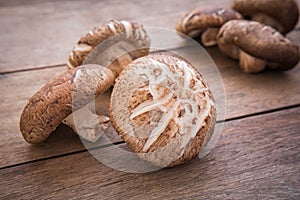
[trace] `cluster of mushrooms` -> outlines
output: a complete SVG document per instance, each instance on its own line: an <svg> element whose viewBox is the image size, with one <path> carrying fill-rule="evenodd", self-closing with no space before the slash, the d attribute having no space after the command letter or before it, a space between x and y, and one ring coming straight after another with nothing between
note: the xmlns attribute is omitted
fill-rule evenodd
<svg viewBox="0 0 300 200"><path fill-rule="evenodd" d="M94 28L81 38L73 49L67 61L66 71L44 85L28 101L21 115L20 122L20 130L25 140L30 143L40 143L46 140L53 131L63 122L74 129L82 138L91 142L97 141L108 127L109 121L117 133L140 158L160 167L169 167L181 164L197 156L202 149L207 145L213 134L216 121L216 108L213 96L206 82L196 68L179 56L166 53L153 53L149 55L150 39L142 25L122 20L113 20ZM297 22L299 14L297 3L292 0L281 1L277 0L234 0L232 9L217 8L199 9L188 13L181 17L176 27L177 31L194 38L201 36L201 41L204 46L218 45L221 51L232 58L240 60L240 67L246 72L252 73L264 70L267 66L273 69L286 70L295 66L299 60L299 51L298 47L282 35L292 30ZM101 96L113 87L107 106L103 103ZM95 105L106 106L109 114L98 113L95 109ZM242 19L244 17L253 21Z"/></svg>
<svg viewBox="0 0 300 200"><path fill-rule="evenodd" d="M289 39L285 38L285 34L289 33L294 28L298 21L299 15L298 3L294 0L233 0L231 8L201 8L187 13L180 18L176 26L176 30L193 38L201 38L201 43L206 47L217 45L224 54L234 59L239 60L239 66L244 72L251 73L261 72L267 68L278 70L287 70L296 66L299 61L299 49L298 45L292 43Z"/></svg>
<svg viewBox="0 0 300 200"><path fill-rule="evenodd" d="M139 157L158 167L169 167L181 164L197 156L201 150L205 147L212 136L216 121L216 108L212 94L207 84L195 67L177 55L166 53L153 53L149 56L150 39L146 32L141 25L123 20L119 21L114 20L96 27L81 38L73 49L68 59L66 71L46 84L35 94L28 101L21 115L20 122L20 130L25 140L30 143L39 143L45 141L48 137L57 127L62 122L73 128L83 139L93 142L97 141L106 129L110 121L115 130ZM97 102L97 98L114 86L112 90L109 105L109 116L105 116L101 113L97 113L93 108L97 104L104 106L101 98Z"/></svg>

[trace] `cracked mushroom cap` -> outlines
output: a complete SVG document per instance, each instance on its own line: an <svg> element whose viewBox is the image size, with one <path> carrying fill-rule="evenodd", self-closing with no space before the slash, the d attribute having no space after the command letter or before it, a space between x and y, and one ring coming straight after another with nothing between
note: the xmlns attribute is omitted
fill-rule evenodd
<svg viewBox="0 0 300 200"><path fill-rule="evenodd" d="M238 0L234 0L231 7L235 10L239 12L247 18L256 21L269 25L276 29L280 32L284 34L288 33L294 28L297 23L299 16L299 10L297 2L294 0Z"/></svg>
<svg viewBox="0 0 300 200"><path fill-rule="evenodd" d="M110 109L111 121L114 127L119 134L134 152L138 153L141 158L148 161L154 165L162 167L169 167L181 164L197 156L199 152L207 143L213 134L216 118L216 110L214 101L211 93L205 81L199 73L191 65L180 58L165 54L157 54L140 58L134 61L126 68L122 72L117 81L112 93Z"/></svg>
<svg viewBox="0 0 300 200"><path fill-rule="evenodd" d="M143 56L148 55L149 51L150 43L150 39L143 27L143 26L136 23L129 22L124 20L112 20L108 22L96 27L81 38L73 49L68 59L67 67L70 69L77 67L83 64L98 64L102 66L109 67L113 72L118 74L123 68L125 66L135 59Z"/></svg>
<svg viewBox="0 0 300 200"><path fill-rule="evenodd" d="M281 70L287 70L295 67L299 60L299 47L286 38L281 34L277 31L271 27L257 22L245 20L233 20L228 22L223 25L219 32L218 39L218 45L221 51L232 58L241 60L241 54L249 56L265 61L268 66L274 69Z"/></svg>
<svg viewBox="0 0 300 200"><path fill-rule="evenodd" d="M236 19L240 19L243 17L239 13L229 8L219 8L217 7L211 8L200 8L184 14L178 21L176 26L176 30L181 33L185 34L193 38L197 38L202 33L202 43L206 46L211 46L209 43L214 40L219 28L226 22L230 20ZM215 44L217 43L213 43L213 45ZM204 32L207 31L207 33Z"/></svg>
<svg viewBox="0 0 300 200"><path fill-rule="evenodd" d="M101 94L111 87L115 79L113 72L109 69L98 65L84 65L74 69L67 71L56 77L51 81L47 83L29 99L20 117L20 130L25 140L30 143L39 143L44 141L69 114L83 106L95 98L95 95Z"/></svg>

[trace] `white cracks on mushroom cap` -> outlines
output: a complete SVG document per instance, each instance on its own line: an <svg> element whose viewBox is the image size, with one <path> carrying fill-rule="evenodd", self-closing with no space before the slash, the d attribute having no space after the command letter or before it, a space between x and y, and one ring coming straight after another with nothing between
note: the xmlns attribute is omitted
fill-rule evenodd
<svg viewBox="0 0 300 200"><path fill-rule="evenodd" d="M67 67L70 69L74 68L73 64L71 64L71 63L68 58L67 63Z"/></svg>
<svg viewBox="0 0 300 200"><path fill-rule="evenodd" d="M123 20L112 20L103 24L104 25L97 26L91 31L90 31L79 40L73 49L68 59L69 61L67 65L69 69L77 67L83 64L89 64L93 63L108 67L108 66L113 63L116 58L120 64L125 63L124 66L120 67L123 69L129 63L126 63L129 59L121 60L120 55L127 54L132 57L132 59L147 55L149 52L150 43L150 39L146 32L141 25Z"/></svg>
<svg viewBox="0 0 300 200"><path fill-rule="evenodd" d="M87 33L92 36L94 35L94 34L92 30Z"/></svg>
<svg viewBox="0 0 300 200"><path fill-rule="evenodd" d="M168 109L164 109L161 105L167 103L173 96L172 92L171 94L170 92L169 94L162 98L158 100L153 102L154 101L146 101L141 104L135 108L131 115L130 114L130 119L133 119L138 116L146 112L148 112L154 109L159 108L164 112Z"/></svg>
<svg viewBox="0 0 300 200"><path fill-rule="evenodd" d="M192 12L190 13L185 17L183 19L180 25L181 30L184 32L188 31L186 29L186 25L189 20L194 16L194 13Z"/></svg>
<svg viewBox="0 0 300 200"><path fill-rule="evenodd" d="M151 146L165 130L172 120L177 124L179 128L178 132L182 137L180 156L182 155L189 144L197 134L205 120L209 114L211 109L214 105L214 102L210 98L208 94L209 90L203 85L202 81L196 78L196 74L194 70L188 66L186 62L182 61L178 61L173 65L174 69L172 70L166 64L150 58L151 64L139 65L138 73L149 81L145 89L148 89L153 98L152 100L145 101L137 106L132 112L130 119L132 120L136 117L144 113L153 111L153 110L158 109L164 113L155 128L151 132L142 150L143 152L147 152ZM157 68L161 69L161 73L154 73ZM192 81L195 85L190 85ZM162 87L164 92L160 92ZM201 102L205 100L205 104ZM169 92L166 95L165 92ZM202 95L203 92L206 95Z"/></svg>
<svg viewBox="0 0 300 200"><path fill-rule="evenodd" d="M121 21L122 26L123 25L125 29L126 37L129 38L131 37L133 31L132 30L132 26L128 21L122 20Z"/></svg>
<svg viewBox="0 0 300 200"><path fill-rule="evenodd" d="M175 117L175 108L178 103L177 101L173 107L166 112L166 113L161 119L158 123L156 127L151 131L151 134L147 140L147 141L144 146L143 149L144 152L147 152L150 147L158 138L163 132L169 124L171 120Z"/></svg>
<svg viewBox="0 0 300 200"><path fill-rule="evenodd" d="M115 29L114 22L110 22L106 24L108 25L108 26L111 31L115 34L117 33L117 30Z"/></svg>
<svg viewBox="0 0 300 200"><path fill-rule="evenodd" d="M218 15L221 15L227 11L223 8L220 8L217 12Z"/></svg>
<svg viewBox="0 0 300 200"><path fill-rule="evenodd" d="M86 52L90 52L93 48L89 45L81 43L79 44L77 44L74 48L73 50L76 51Z"/></svg>
<svg viewBox="0 0 300 200"><path fill-rule="evenodd" d="M67 61L67 66L69 69L73 69L74 67L74 66L70 61L70 60L74 61L74 52L73 54L74 51L74 50L70 53L69 58Z"/></svg>

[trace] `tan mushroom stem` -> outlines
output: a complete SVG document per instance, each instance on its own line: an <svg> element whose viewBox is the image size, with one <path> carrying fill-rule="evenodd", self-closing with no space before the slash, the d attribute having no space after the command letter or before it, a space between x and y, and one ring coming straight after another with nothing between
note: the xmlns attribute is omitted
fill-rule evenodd
<svg viewBox="0 0 300 200"><path fill-rule="evenodd" d="M266 14L262 13L256 13L251 16L251 20L259 22L270 26L274 28L280 32L284 32L282 31L284 30L281 24L276 20L270 16Z"/></svg>
<svg viewBox="0 0 300 200"><path fill-rule="evenodd" d="M90 142L96 142L102 136L104 131L109 127L109 116L108 118L109 112L109 100L111 91L108 91L98 96L92 101L85 106L74 112L64 119L63 123L70 127L82 138Z"/></svg>
<svg viewBox="0 0 300 200"><path fill-rule="evenodd" d="M239 63L240 67L244 72L251 73L255 73L263 71L266 67L267 63L265 60L259 59L252 56L251 56L245 52L244 51L240 51L239 58Z"/></svg>
<svg viewBox="0 0 300 200"><path fill-rule="evenodd" d="M208 28L202 33L201 37L201 41L204 46L208 47L213 46L217 44L217 37L219 30L219 28Z"/></svg>
<svg viewBox="0 0 300 200"><path fill-rule="evenodd" d="M104 115L98 115L92 112L92 108L94 104L94 100L88 104L80 109L74 112L66 118L62 122L67 125L73 129L80 137L90 142L95 142L103 135L103 131L107 129L108 127L109 117L108 117Z"/></svg>

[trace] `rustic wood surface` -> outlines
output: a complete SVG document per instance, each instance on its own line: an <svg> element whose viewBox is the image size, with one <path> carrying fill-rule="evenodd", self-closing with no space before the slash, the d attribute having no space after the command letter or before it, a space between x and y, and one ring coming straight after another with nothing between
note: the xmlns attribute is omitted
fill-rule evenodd
<svg viewBox="0 0 300 200"><path fill-rule="evenodd" d="M228 199L288 199L298 199L300 194L299 174L300 156L299 152L300 140L299 132L300 108L296 108L232 121L225 124L224 130L217 145L209 155L202 159L195 159L185 165L169 169L156 171L145 174L131 174L114 170L100 163L88 152L83 152L54 158L7 168L0 171L1 179L0 197L4 199L19 198L32 199L66 197L71 198L120 199Z"/></svg>
<svg viewBox="0 0 300 200"><path fill-rule="evenodd" d="M195 1L164 0L144 1L129 1L125 3L119 0L109 1L75 1L71 0L63 1L52 0L42 1L33 0L23 1L18 0L6 1L0 0L0 42L2 46L0 50L0 149L0 199L44 199L49 197L56 199L72 198L117 199L239 199L300 199L300 191L300 62L295 69L285 72L276 72L268 71L255 75L244 74L239 70L237 62L226 57L215 47L206 49L218 68L223 79L226 96L226 113L224 127L217 145L209 155L203 159L196 159L182 166L170 169L161 170L145 174L131 174L114 170L98 162L86 149L77 135L68 126L60 125L45 143L37 145L26 144L19 131L19 118L26 101L45 83L65 70L66 58L79 37L95 26L111 19L125 19L141 23L146 27L158 27L174 29L177 20L185 12L200 6L215 5L229 7L231 0ZM195 61L197 65L202 65L199 55L189 44L174 40L174 42L163 42L168 51L184 53ZM298 22L297 28L286 36L300 46L300 26ZM212 79L211 84L217 97L222 91L222 87L216 86ZM118 145L124 145L119 137L113 134L110 138ZM98 148L110 148L99 142Z"/></svg>

